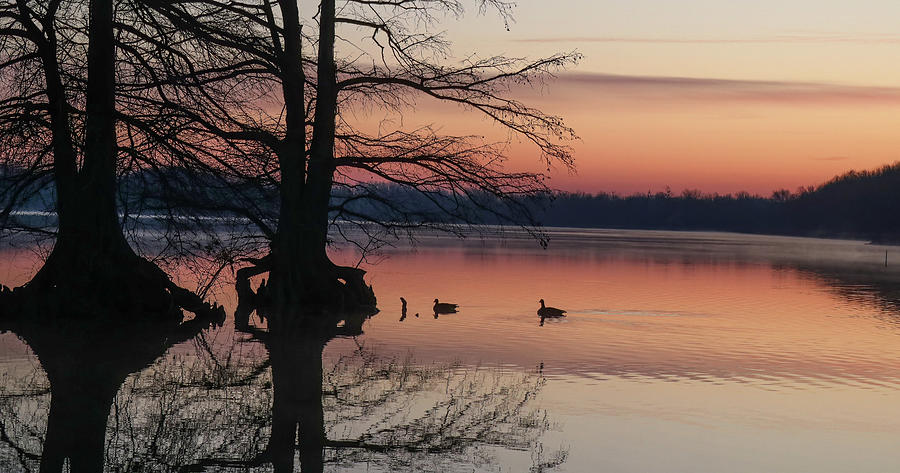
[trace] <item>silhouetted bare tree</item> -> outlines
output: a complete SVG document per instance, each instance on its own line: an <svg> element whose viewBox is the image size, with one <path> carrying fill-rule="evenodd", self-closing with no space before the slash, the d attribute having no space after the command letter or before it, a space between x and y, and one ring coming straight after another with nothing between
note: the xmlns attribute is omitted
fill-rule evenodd
<svg viewBox="0 0 900 473"><path fill-rule="evenodd" d="M257 195L278 194L278 215L257 214L254 220L271 239L270 256L256 260L240 274L239 288L246 293L248 276L270 271L269 295L285 307L298 301L328 303L341 300L348 307L374 304L374 295L358 269L334 265L326 254L329 228L338 228L341 237L364 246L371 239L429 225L451 230L458 228L433 222L472 223L486 213L500 223L534 224L528 208L519 198L545 190L541 174L507 171L502 167L504 143L485 142L472 136L446 136L429 127L367 134L349 120L351 112L372 108L403 111L419 96L473 109L538 147L546 162L572 166L572 154L562 141L575 135L558 117L547 115L510 97L513 88L541 81L578 59L578 54L562 54L534 61L497 57L469 58L453 65L445 37L430 31L441 16L463 14L461 1L372 0L320 1L313 25L305 25L296 1L265 1L243 2L204 0L147 3L184 39L180 54L195 57L194 68L181 78L181 97L161 97L154 107L165 108L195 125L193 136L182 135L187 141L215 135L229 152L216 156L220 168L246 170L243 179L268 190ZM390 183L412 189L430 203L429 208L416 208L389 195L377 183ZM495 8L508 22L511 5L499 0L476 1L481 9ZM345 232L337 223L357 225L358 233ZM362 32L365 40L347 40L352 32ZM336 48L336 40L349 46Z"/></svg>
<svg viewBox="0 0 900 473"><path fill-rule="evenodd" d="M165 39L154 26L147 33L138 26L141 10L138 4L108 0L93 0L89 3L66 0L36 1L26 0L3 0L0 5L0 75L3 85L0 91L0 144L4 173L3 206L0 221L8 225L17 205L51 181L56 222L54 247L43 267L25 288L42 297L56 297L62 302L84 297L89 292L98 296L93 304L110 304L118 308L156 303L160 298L190 309L204 307L197 297L178 287L155 265L138 256L126 240L119 216L118 173L127 167L160 162L166 155L165 134L138 133L147 128L134 125L165 121L165 117L129 97L159 95L166 82L157 80L156 63L147 52Z"/></svg>

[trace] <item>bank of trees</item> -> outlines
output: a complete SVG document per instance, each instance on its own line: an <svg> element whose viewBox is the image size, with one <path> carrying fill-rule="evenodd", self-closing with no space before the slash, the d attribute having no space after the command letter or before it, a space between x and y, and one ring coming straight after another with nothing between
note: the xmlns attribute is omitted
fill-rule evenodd
<svg viewBox="0 0 900 473"><path fill-rule="evenodd" d="M767 197L744 193L720 195L691 190L676 194L669 192L623 196L609 193L590 194L564 193L554 195L544 211L536 210L542 223L549 226L683 230L705 230L828 237L860 238L886 242L900 241L900 221L893 217L900 209L900 162L869 171L851 171L835 177L820 185L800 188L795 191L777 190Z"/></svg>

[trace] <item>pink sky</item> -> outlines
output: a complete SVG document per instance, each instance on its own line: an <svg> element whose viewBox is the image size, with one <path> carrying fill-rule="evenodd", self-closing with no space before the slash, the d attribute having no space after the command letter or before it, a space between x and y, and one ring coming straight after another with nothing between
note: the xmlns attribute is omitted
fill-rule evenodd
<svg viewBox="0 0 900 473"><path fill-rule="evenodd" d="M454 54L459 58L474 52L481 56L497 54L534 58L562 51L579 51L585 60L544 89L526 92L522 98L546 111L563 116L581 137L574 145L577 153L577 174L569 175L563 168L552 172L552 186L568 190L627 193L690 188L719 193L746 191L768 195L773 189L815 185L851 169L869 169L900 160L900 2L875 0L861 4L834 0L757 1L753 2L634 0L627 2L608 0L569 0L565 2L520 2L508 31L494 15L469 15L458 21L450 19L440 25L454 43ZM473 114L421 104L404 119L441 126L448 131L476 133L499 139L506 135ZM535 149L515 143L510 150L510 168L542 171Z"/></svg>
<svg viewBox="0 0 900 473"><path fill-rule="evenodd" d="M570 175L563 166L551 169L552 187L574 191L631 193L663 190L667 185L677 192L686 188L697 188L707 192L732 193L742 191L767 195L776 189L815 185L850 169L871 169L900 159L900 135L894 127L900 120L900 88L855 86L808 82L728 80L693 78L615 75L573 72L561 75L545 89L518 92L523 101L564 117L580 136L572 144L576 153L576 172ZM441 106L422 100L403 120L404 124L433 123L448 133L484 135L488 140L507 140L509 134L474 112L467 112L456 106ZM545 171L536 148L513 137L507 164L510 168Z"/></svg>

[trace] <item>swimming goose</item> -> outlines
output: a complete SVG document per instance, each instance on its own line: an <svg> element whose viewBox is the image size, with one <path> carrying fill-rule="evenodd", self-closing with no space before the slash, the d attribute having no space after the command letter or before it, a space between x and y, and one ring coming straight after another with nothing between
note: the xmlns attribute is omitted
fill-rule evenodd
<svg viewBox="0 0 900 473"><path fill-rule="evenodd" d="M458 304L446 303L442 303L437 299L435 299L433 309L435 314L445 314L456 313L458 308Z"/></svg>
<svg viewBox="0 0 900 473"><path fill-rule="evenodd" d="M545 307L545 302L542 298L539 302L540 302L541 306L537 313L541 318L546 318L565 317L566 310L564 310L552 307Z"/></svg>

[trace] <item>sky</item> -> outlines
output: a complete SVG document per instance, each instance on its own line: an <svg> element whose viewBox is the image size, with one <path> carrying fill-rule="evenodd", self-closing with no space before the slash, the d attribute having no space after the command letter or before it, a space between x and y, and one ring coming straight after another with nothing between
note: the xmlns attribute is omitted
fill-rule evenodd
<svg viewBox="0 0 900 473"><path fill-rule="evenodd" d="M535 58L559 52L579 51L585 59L544 88L525 92L524 98L548 112L564 117L581 138L575 143L577 170L573 175L561 167L551 170L553 187L574 191L628 193L691 188L722 193L745 191L766 195L776 189L815 185L850 169L869 169L900 160L900 2L872 0L854 2L819 0L621 0L520 0L508 31L496 15L470 15L442 23L458 57L471 53ZM536 151L521 143L510 147L510 168L542 170ZM421 118L444 122L478 123L479 117L469 116L448 120L447 115L423 109ZM479 130L492 130L490 123L478 124Z"/></svg>

